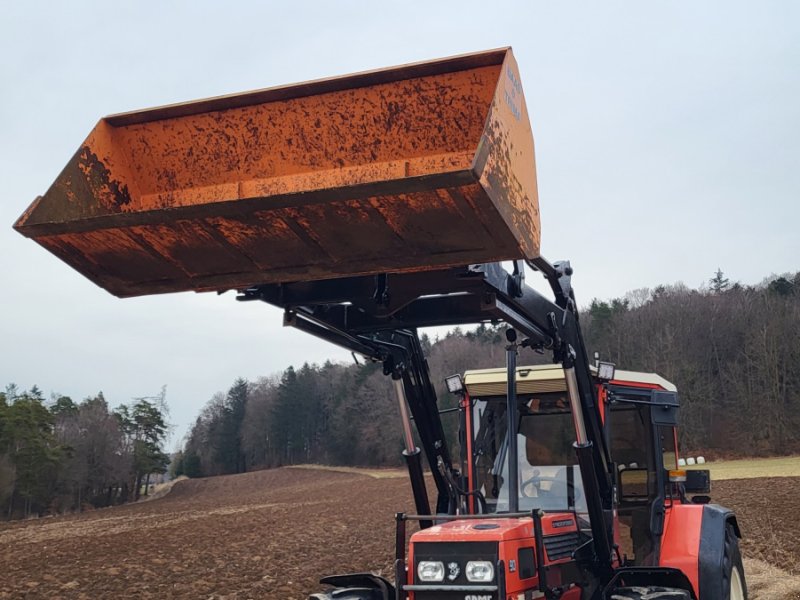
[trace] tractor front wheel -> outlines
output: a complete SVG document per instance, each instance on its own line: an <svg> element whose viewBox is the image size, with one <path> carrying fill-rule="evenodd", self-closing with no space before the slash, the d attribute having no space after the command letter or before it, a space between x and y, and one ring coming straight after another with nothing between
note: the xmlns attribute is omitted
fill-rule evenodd
<svg viewBox="0 0 800 600"><path fill-rule="evenodd" d="M382 600L377 591L373 589L363 588L339 588L332 591L312 594L308 600Z"/></svg>
<svg viewBox="0 0 800 600"><path fill-rule="evenodd" d="M618 588L611 593L610 600L691 600L691 596L688 591L681 589L661 587L659 586L635 586L631 587Z"/></svg>

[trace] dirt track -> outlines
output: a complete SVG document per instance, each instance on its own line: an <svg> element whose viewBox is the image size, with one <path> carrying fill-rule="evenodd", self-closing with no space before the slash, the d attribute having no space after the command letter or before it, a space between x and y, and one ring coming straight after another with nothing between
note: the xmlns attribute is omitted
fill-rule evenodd
<svg viewBox="0 0 800 600"><path fill-rule="evenodd" d="M51 518L0 526L0 598L89 598L112 597L165 598L234 598L305 599L305 594L319 588L317 581L320 575L372 569L390 576L395 512L412 508L407 482L401 478L374 478L359 474L305 469L285 469L234 476L179 482L169 494L159 500L68 517ZM730 480L714 484L715 499L737 510L745 537L745 555L765 559L800 574L800 525L787 517L800 509L800 478ZM777 595L763 592L757 596L777 600Z"/></svg>

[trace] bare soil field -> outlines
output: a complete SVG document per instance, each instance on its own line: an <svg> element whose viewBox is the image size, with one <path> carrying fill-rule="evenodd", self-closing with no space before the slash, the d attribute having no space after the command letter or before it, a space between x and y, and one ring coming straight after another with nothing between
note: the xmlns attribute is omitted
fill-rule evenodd
<svg viewBox="0 0 800 600"><path fill-rule="evenodd" d="M0 525L0 598L172 598L305 600L307 592L318 590L319 576L341 572L372 570L391 576L395 512L413 510L408 485L404 478L371 476L357 471L287 468L240 475L178 482L166 496L148 502L76 515ZM744 548L754 598L774 600L800 599L800 570L800 524L792 517L800 511L800 477L721 481L714 485L714 499L737 510L745 538Z"/></svg>

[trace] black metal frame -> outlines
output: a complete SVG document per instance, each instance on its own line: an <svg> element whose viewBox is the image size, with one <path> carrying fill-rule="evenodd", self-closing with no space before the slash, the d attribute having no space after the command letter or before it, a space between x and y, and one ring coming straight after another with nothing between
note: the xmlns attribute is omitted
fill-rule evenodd
<svg viewBox="0 0 800 600"><path fill-rule="evenodd" d="M285 310L284 323L382 363L386 374L401 377L410 409L438 491L436 513L448 513L449 489L439 465L455 474L439 414L436 395L417 334L418 327L471 324L485 322L505 322L524 336L521 346L552 350L554 362L574 368L588 443L578 454L582 477L597 499L589 506L595 550L593 570L606 579L611 576L610 517L614 494L614 485L609 454L587 354L578 322L578 315L571 283L572 270L568 261L552 264L542 258L526 263L544 275L555 295L555 303L525 284L523 261L515 261L512 274L499 263L470 265L442 270L349 277L339 279L260 285L241 291L237 299L244 301L261 300ZM414 489L415 498L419 501L421 490Z"/></svg>
<svg viewBox="0 0 800 600"><path fill-rule="evenodd" d="M653 565L647 565L651 570L660 562L660 550L666 513L671 497L666 493L669 487L666 471L663 462L663 450L660 439L658 428L662 426L676 427L677 425L664 425L657 423L653 416L653 410L668 408L677 409L677 396L674 402L665 402L660 399L660 390L645 388L633 388L622 385L607 385L609 403L626 404L638 407L643 406L648 408L648 421L650 437L650 452L653 456L656 479L654 486L656 493L654 497L648 497L648 504L651 510L649 527L653 546ZM611 417L611 428L614 427L613 417Z"/></svg>

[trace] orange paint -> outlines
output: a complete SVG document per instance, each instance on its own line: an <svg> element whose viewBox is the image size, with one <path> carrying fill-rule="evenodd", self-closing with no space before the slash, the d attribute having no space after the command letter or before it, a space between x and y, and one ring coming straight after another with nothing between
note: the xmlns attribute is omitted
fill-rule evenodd
<svg viewBox="0 0 800 600"><path fill-rule="evenodd" d="M458 542L494 542L498 544L498 557L503 563L505 570L505 580L507 597L512 597L529 590L538 590L538 573L522 580L519 559L519 549L532 549L536 554L533 522L532 518L498 518L496 519L475 519L446 522L415 533L411 536L408 563L414 566L414 545L418 543L433 542L437 543ZM545 513L542 518L542 530L546 540L548 536L575 532L578 528L573 513ZM568 582L559 581L560 572L556 567L548 570L548 585L559 586ZM551 567L571 561L569 556L556 560L549 560L546 555L543 562ZM412 568L408 570L409 582L413 582L415 575ZM566 594L575 594L575 590L568 590L563 598L580 597ZM497 527L493 529L475 528L491 524ZM538 560L534 557L534 566Z"/></svg>
<svg viewBox="0 0 800 600"><path fill-rule="evenodd" d="M703 506L690 504L674 504L666 512L663 537L661 543L660 565L680 569L688 578L694 588L695 594L699 594L699 574L698 570L701 526L703 511Z"/></svg>
<svg viewBox="0 0 800 600"><path fill-rule="evenodd" d="M166 292L242 289L256 284L312 280L390 272L414 271L538 256L540 235L533 140L516 63L509 48L107 117L98 123L45 195L35 201L14 226L112 293L122 297Z"/></svg>

